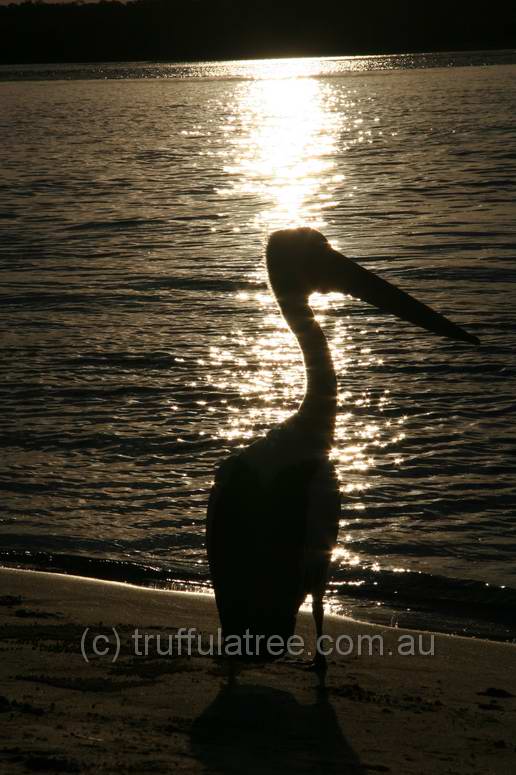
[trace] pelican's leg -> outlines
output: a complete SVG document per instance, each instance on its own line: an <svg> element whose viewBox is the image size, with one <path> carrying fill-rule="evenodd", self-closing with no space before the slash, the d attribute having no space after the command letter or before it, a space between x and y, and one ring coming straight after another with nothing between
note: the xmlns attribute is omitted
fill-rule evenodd
<svg viewBox="0 0 516 775"><path fill-rule="evenodd" d="M324 610L323 599L323 594L313 594L312 601L312 613L314 620L316 631L316 638L317 646L315 656L311 667L321 676L324 676L327 670L327 663L325 655L319 650L319 640L323 633Z"/></svg>
<svg viewBox="0 0 516 775"><path fill-rule="evenodd" d="M228 669L226 686L225 688L229 691L234 690L237 686L237 678L238 672L236 663L235 659L228 659Z"/></svg>

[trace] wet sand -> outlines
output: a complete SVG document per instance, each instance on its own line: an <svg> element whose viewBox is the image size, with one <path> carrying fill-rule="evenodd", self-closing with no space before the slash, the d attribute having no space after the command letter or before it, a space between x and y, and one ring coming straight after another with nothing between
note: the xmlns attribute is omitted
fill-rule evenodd
<svg viewBox="0 0 516 775"><path fill-rule="evenodd" d="M328 618L327 632L334 638L343 635L346 650L354 643L354 654L330 656L325 691L301 661L282 660L266 666L254 665L241 670L234 685L228 685L226 663L200 654L219 625L212 597L139 588L127 585L31 571L0 569L0 772L11 774L32 772L159 773L379 773L516 773L516 646L436 634L432 654L399 655L410 647L410 631L372 626L336 617ZM178 628L193 628L204 635L191 657L178 652ZM312 628L309 615L300 614L298 632L311 644ZM383 636L383 656L378 638L370 656L368 643L362 641L362 656L357 653L359 636ZM424 652L432 649L431 633L424 633L421 642ZM92 654L93 639L97 637L97 651L107 650L103 657ZM143 655L145 634L149 636L147 654ZM162 651L174 653L156 653L158 634ZM117 635L121 650L114 660ZM82 638L89 663L81 654ZM417 647L421 633L412 633Z"/></svg>

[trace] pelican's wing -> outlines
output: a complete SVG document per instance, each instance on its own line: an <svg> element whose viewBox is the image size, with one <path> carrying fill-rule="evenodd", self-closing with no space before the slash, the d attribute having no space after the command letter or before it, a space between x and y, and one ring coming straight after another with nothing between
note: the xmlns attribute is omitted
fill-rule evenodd
<svg viewBox="0 0 516 775"><path fill-rule="evenodd" d="M207 540L208 558L224 635L250 633L280 636L285 639L293 633L297 611L305 596L306 528L311 483L321 463L310 461L284 467L269 485L264 485L260 477L243 455L229 458L219 470L210 498L208 509Z"/></svg>
<svg viewBox="0 0 516 775"><path fill-rule="evenodd" d="M224 602L237 597L241 587L240 580L246 576L246 563L245 556L248 550L254 527L259 521L264 494L259 478L238 456L232 456L223 462L217 471L214 485L210 494L207 516L207 551L209 564L218 604L220 609L219 598L224 608Z"/></svg>
<svg viewBox="0 0 516 775"><path fill-rule="evenodd" d="M310 495L307 512L307 532L305 548L306 556L306 592L316 596L323 596L326 589L328 573L332 553L336 545L341 513L341 496L339 483L334 465L328 461L321 464L311 482Z"/></svg>

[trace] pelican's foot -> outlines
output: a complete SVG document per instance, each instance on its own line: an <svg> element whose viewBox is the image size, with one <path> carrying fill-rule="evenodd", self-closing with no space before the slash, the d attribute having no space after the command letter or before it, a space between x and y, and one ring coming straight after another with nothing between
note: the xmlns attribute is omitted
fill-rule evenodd
<svg viewBox="0 0 516 775"><path fill-rule="evenodd" d="M305 659L299 659L288 656L284 656L277 660L277 664L285 665L289 667L293 667L297 669L302 669L306 670L310 663Z"/></svg>
<svg viewBox="0 0 516 775"><path fill-rule="evenodd" d="M284 657L277 661L280 663L296 669L300 669L306 672L314 672L319 678L321 682L324 682L324 678L327 672L328 668L326 657L318 651L312 660L301 659L297 659L290 657Z"/></svg>
<svg viewBox="0 0 516 775"><path fill-rule="evenodd" d="M244 666L236 659L223 656L219 656L213 658L214 665L213 674L225 678L228 686L231 686L235 684L238 677Z"/></svg>
<svg viewBox="0 0 516 775"><path fill-rule="evenodd" d="M313 660L309 663L307 669L315 673L319 676L325 676L327 672L328 668L327 660L325 655L317 651L315 656Z"/></svg>

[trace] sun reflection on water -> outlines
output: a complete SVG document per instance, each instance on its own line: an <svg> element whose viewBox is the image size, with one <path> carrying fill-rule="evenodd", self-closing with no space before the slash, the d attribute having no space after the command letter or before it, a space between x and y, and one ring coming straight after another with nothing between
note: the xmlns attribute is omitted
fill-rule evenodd
<svg viewBox="0 0 516 775"><path fill-rule="evenodd" d="M260 197L265 205L260 212L257 225L266 231L304 224L319 227L324 226L323 211L333 204L331 186L344 180L342 175L331 176L336 138L336 114L332 112L332 89L318 80L307 78L287 78L270 80L257 80L246 84L239 106L239 118L243 125L249 127L249 131L239 142L239 154L225 170L235 177L235 190L241 194ZM231 132L235 121L233 116L229 122Z"/></svg>
<svg viewBox="0 0 516 775"><path fill-rule="evenodd" d="M227 118L226 131L233 153L224 152L231 185L218 193L223 198L253 200L252 214L233 231L260 233L264 240L273 229L307 225L323 230L327 224L324 216L342 195L353 197L353 190L347 191L345 169L335 168L337 152L356 143L371 142L371 134L351 94L337 93L331 82L305 77L289 77L290 61L285 62L285 78L276 61L273 78L242 83L239 101ZM218 438L235 447L244 446L296 412L304 389L304 365L297 343L282 316L271 293L244 291L235 297L247 321L244 327L235 329L209 352L214 374L212 385L223 391L237 391L227 406L227 423L218 430ZM389 390L371 392L367 386L356 384L352 371L374 370L383 361L364 337L365 331L356 327L342 314L348 301L340 294L314 294L309 299L316 317L327 334L340 383L339 408L332 458L340 480L347 515L353 522L366 508L368 494L377 464L376 456L381 449L383 462L387 453L390 465L401 465L401 456L383 452L403 438L399 421L382 420L382 413L390 407ZM360 554L345 547L352 536L342 534L333 558L338 566L360 567ZM263 282L266 270L262 262L248 274L247 280Z"/></svg>

